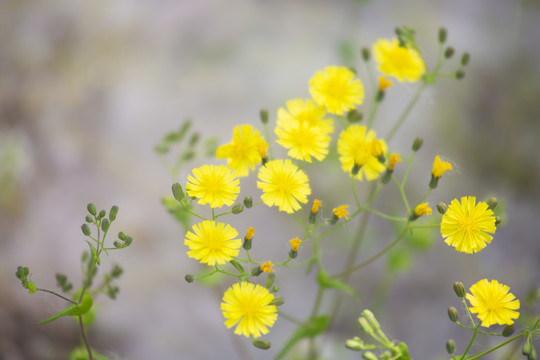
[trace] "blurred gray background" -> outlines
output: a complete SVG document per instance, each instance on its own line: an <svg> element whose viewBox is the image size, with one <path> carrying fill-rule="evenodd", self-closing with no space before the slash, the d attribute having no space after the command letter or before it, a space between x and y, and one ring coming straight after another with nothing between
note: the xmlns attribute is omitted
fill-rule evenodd
<svg viewBox="0 0 540 360"><path fill-rule="evenodd" d="M185 254L182 229L160 204L174 180L184 183L190 168L185 168L173 180L153 148L167 131L176 130L187 117L203 138L217 136L220 144L230 141L235 124L250 123L259 127L258 111L266 106L273 121L277 110L289 99L308 96L308 81L316 71L334 63L356 67L367 88L367 78L357 50L382 37L392 37L396 25L413 27L429 68L435 64L438 27L449 29L448 44L456 47L456 57L445 69L454 71L463 50L473 55L463 80L442 79L426 90L398 136L388 146L406 157L414 137L424 137L424 145L416 158L407 190L413 198L424 194L435 154L453 162L455 170L445 175L429 199L431 204L467 195L499 197L505 207L504 226L498 229L493 244L475 256L460 254L445 245L437 234L430 252L414 253L414 266L396 276L384 277L385 260L381 259L350 279L362 296L362 303L345 299L329 336L317 339L325 359L359 359L361 355L344 349L344 340L360 334L355 322L363 308L377 306L377 314L390 337L408 343L413 359L444 359L444 344L450 336L458 341L458 351L464 348L469 335L447 320L446 309L453 304L464 313L450 287L453 281L462 280L466 287L485 277L508 284L524 306L529 290L540 287L540 241L535 223L540 215L540 158L537 152L540 138L540 5L538 1L483 0L469 1L253 1L183 0L129 1L3 0L0 4L0 350L1 360L38 359L63 359L79 342L77 325L68 317L38 328L34 325L66 305L46 294L28 295L14 275L17 265L29 266L37 286L55 289L54 273L64 272L78 285L80 253L87 248L80 230L89 201L106 210L117 204L120 210L111 234L122 230L135 238L132 247L105 258L103 271L115 260L124 267L118 299L98 298L98 320L89 333L90 343L99 351L115 359L272 359L295 327L281 317L265 338L273 342L273 349L263 352L225 328L218 305L229 278L216 287L186 283L183 275L204 269ZM279 262L286 257L289 239L301 235L293 221L271 209L259 207L243 216L229 219L241 234L251 225L256 227L255 257ZM287 302L281 310L303 317L308 316L315 293L312 274L279 268L276 279ZM374 129L384 135L415 93L416 85L394 84L381 106ZM329 217L334 206L352 201L349 192L338 192L338 184L349 179L338 168L325 178L312 178L313 192L325 201L324 214ZM354 226L324 242L328 268L339 272ZM374 227L369 231L361 260L387 245L393 236L388 224L372 217ZM243 195L259 196L253 177L242 181ZM398 194L391 191L376 204L386 210ZM503 350L489 358L515 359ZM328 310L332 303L329 295L322 306ZM198 157L191 167L208 161Z"/></svg>

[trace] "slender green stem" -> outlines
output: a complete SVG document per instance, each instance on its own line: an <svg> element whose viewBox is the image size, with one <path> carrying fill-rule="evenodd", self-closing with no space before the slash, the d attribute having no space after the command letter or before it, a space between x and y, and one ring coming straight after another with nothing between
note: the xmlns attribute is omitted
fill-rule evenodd
<svg viewBox="0 0 540 360"><path fill-rule="evenodd" d="M360 202L357 195L355 183L355 177L353 176L351 176L351 181L353 197L354 197L356 205L360 208L361 206Z"/></svg>
<svg viewBox="0 0 540 360"><path fill-rule="evenodd" d="M397 238L385 248L367 260L353 267L351 267L344 271L340 273L333 275L335 278L347 276L353 272L362 268L368 265L382 256L386 253L400 241L409 229L408 225Z"/></svg>
<svg viewBox="0 0 540 360"><path fill-rule="evenodd" d="M478 326L475 327L474 330L473 334L469 342L467 347L464 352L461 356L461 360L465 359L465 356L468 352L473 343L478 331L478 327L481 325L479 323Z"/></svg>
<svg viewBox="0 0 540 360"><path fill-rule="evenodd" d="M367 130L369 130L372 128L373 122L379 106L379 101L377 101L377 92L375 89L375 93L373 101L368 118L367 125Z"/></svg>
<svg viewBox="0 0 540 360"><path fill-rule="evenodd" d="M266 141L268 145L268 154L270 159L273 159L273 155L272 148L271 146L272 142L270 138L270 134L268 129L268 125L266 122L264 125L264 130Z"/></svg>
<svg viewBox="0 0 540 360"><path fill-rule="evenodd" d="M298 325L303 325L303 323L299 320L290 315L287 314L281 311L278 311L278 315L291 322Z"/></svg>
<svg viewBox="0 0 540 360"><path fill-rule="evenodd" d="M39 288L37 288L36 291L40 291L52 294L63 299L64 300L69 302L75 305L76 305L80 304L62 295L50 290Z"/></svg>
<svg viewBox="0 0 540 360"><path fill-rule="evenodd" d="M81 315L78 315L78 321L80 325L81 336L84 344L88 353L89 359L89 360L93 360L93 357L92 352L85 334L85 328L84 330L83 320Z"/></svg>
<svg viewBox="0 0 540 360"><path fill-rule="evenodd" d="M527 331L517 335L511 338L492 348L481 353L477 354L467 360L474 360L479 359L485 355L486 355L498 349L515 340L523 336L527 335Z"/></svg>
<svg viewBox="0 0 540 360"><path fill-rule="evenodd" d="M363 209L383 218L390 220L395 221L403 222L408 220L407 218L401 217L396 217L385 214L374 209L369 208L365 208Z"/></svg>
<svg viewBox="0 0 540 360"><path fill-rule="evenodd" d="M478 333L487 335L496 336L503 336L502 334L498 333L489 332L478 330ZM474 330L475 328L476 327L468 326L457 321L456 324L462 327L470 330Z"/></svg>
<svg viewBox="0 0 540 360"><path fill-rule="evenodd" d="M316 317L320 309L320 308L325 290L323 287L319 286L315 300L315 301L310 317L312 318Z"/></svg>
<svg viewBox="0 0 540 360"><path fill-rule="evenodd" d="M214 270L210 272L199 276L194 278L194 280L199 280L205 278L214 274L217 272L218 272L218 270Z"/></svg>
<svg viewBox="0 0 540 360"><path fill-rule="evenodd" d="M389 132L385 138L386 141L389 142L403 123L416 103L417 103L422 92L426 86L426 83L423 82L418 89L416 93L402 114L398 119Z"/></svg>

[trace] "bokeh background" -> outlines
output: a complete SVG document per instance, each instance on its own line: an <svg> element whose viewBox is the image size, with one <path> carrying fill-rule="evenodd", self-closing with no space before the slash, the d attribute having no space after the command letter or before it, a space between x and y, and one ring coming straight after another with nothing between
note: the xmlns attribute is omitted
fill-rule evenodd
<svg viewBox="0 0 540 360"><path fill-rule="evenodd" d="M267 337L274 347L265 353L224 327L219 305L223 291L230 283L228 279L216 286L185 283L183 275L203 269L184 254L183 229L160 203L174 181L184 182L190 168L183 168L174 180L154 149L166 132L177 129L187 117L204 140L215 136L220 144L230 141L233 126L244 122L259 126L258 111L266 106L273 121L277 110L289 99L308 96L308 81L316 71L334 63L355 66L366 85L368 81L357 50L382 37L391 37L398 24L414 28L428 67L435 64L438 27L449 29L448 43L456 48L456 56L446 69L455 70L459 55L468 50L472 56L463 80L442 79L425 92L390 148L407 156L413 138L422 136L425 145L417 155L408 188L412 197L424 194L435 154L453 162L454 167L428 199L433 204L466 195L499 197L505 210L503 227L498 229L493 244L475 256L461 255L445 245L437 234L429 252L415 252L407 269L391 276L384 275L385 260L380 260L350 279L362 296L362 302L345 298L328 337L317 339L325 359L358 359L361 355L344 349L344 340L359 334L355 320L366 306L374 308L388 334L409 344L413 359L444 359L444 343L452 336L462 351L468 335L447 320L446 308L453 305L462 311L450 285L460 279L467 287L487 276L509 285L524 305L529 292L540 286L540 241L536 227L540 212L540 158L537 151L540 139L540 5L538 1L499 0L453 1L278 1L158 0L154 1L2 0L0 10L0 359L66 359L71 348L79 344L77 324L67 318L39 327L34 325L66 305L43 292L30 296L14 276L17 265L29 266L38 287L55 288L54 273L64 272L77 284L80 273L80 254L86 247L80 229L90 200L100 208L121 207L111 232L124 231L136 239L129 249L113 253L105 261L105 271L114 260L124 267L117 300L98 299L99 316L89 335L92 346L114 359L272 359L295 327L281 318ZM257 253L277 261L287 255L287 241L299 232L290 219L274 210L258 207L248 214L231 220L241 233L250 225L256 226ZM300 271L277 270L277 280L287 301L281 310L302 317L308 316L315 293L312 276ZM414 94L417 85L399 84L390 89L379 111L375 129L384 135ZM324 199L326 216L338 204L352 201L339 184L347 179L337 167L312 181ZM341 232L324 244L329 269L340 270L353 229ZM361 258L367 258L391 240L389 225L374 218ZM245 189L256 198L259 194L253 179L245 181ZM398 196L391 192L378 203L387 209ZM490 358L515 359L502 351ZM209 161L197 156L191 167ZM332 308L328 298L322 306Z"/></svg>

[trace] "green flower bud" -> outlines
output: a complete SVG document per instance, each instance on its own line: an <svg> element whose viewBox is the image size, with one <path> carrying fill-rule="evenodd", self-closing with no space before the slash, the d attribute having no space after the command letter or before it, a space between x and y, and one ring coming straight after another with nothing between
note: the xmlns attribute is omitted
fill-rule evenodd
<svg viewBox="0 0 540 360"><path fill-rule="evenodd" d="M358 320L359 325L362 330L367 334L369 335L374 333L374 330L369 323L366 318L362 317L359 317Z"/></svg>
<svg viewBox="0 0 540 360"><path fill-rule="evenodd" d="M272 293L279 292L280 289L279 286L276 285L275 284L270 292Z"/></svg>
<svg viewBox="0 0 540 360"><path fill-rule="evenodd" d="M112 206L109 212L109 218L110 222L112 222L116 219L117 215L119 209L118 206Z"/></svg>
<svg viewBox="0 0 540 360"><path fill-rule="evenodd" d="M449 319L453 322L457 322L459 318L459 316L456 308L452 306L448 308L448 313Z"/></svg>
<svg viewBox="0 0 540 360"><path fill-rule="evenodd" d="M243 212L244 208L242 204L235 204L232 208L232 210L231 210L233 214L238 214L242 212Z"/></svg>
<svg viewBox="0 0 540 360"><path fill-rule="evenodd" d="M487 200L488 208L488 209L493 210L497 207L498 203L498 199L495 197L490 197L488 201Z"/></svg>
<svg viewBox="0 0 540 360"><path fill-rule="evenodd" d="M55 276L55 277L57 281L58 286L62 287L67 281L67 276L63 274L59 273L58 272Z"/></svg>
<svg viewBox="0 0 540 360"><path fill-rule="evenodd" d="M114 264L112 269L111 271L111 275L113 278L117 278L120 277L123 272L123 270L118 264Z"/></svg>
<svg viewBox="0 0 540 360"><path fill-rule="evenodd" d="M501 217L497 216L495 218L495 224L496 226L500 224L502 220Z"/></svg>
<svg viewBox="0 0 540 360"><path fill-rule="evenodd" d="M385 91L378 90L376 94L375 101L378 102L382 102L383 98L384 100Z"/></svg>
<svg viewBox="0 0 540 360"><path fill-rule="evenodd" d="M120 248L124 247L124 244L120 241L116 240L115 242L114 240L113 246L114 244L115 248Z"/></svg>
<svg viewBox="0 0 540 360"><path fill-rule="evenodd" d="M391 170L387 169L383 175L381 179L381 183L383 184L387 184L390 180L392 176L393 172L393 170Z"/></svg>
<svg viewBox="0 0 540 360"><path fill-rule="evenodd" d="M259 266L252 268L251 273L252 276L259 276L262 272L262 270L260 266Z"/></svg>
<svg viewBox="0 0 540 360"><path fill-rule="evenodd" d="M172 190L174 198L178 201L182 201L185 195L183 191L182 186L178 183L174 183L172 186Z"/></svg>
<svg viewBox="0 0 540 360"><path fill-rule="evenodd" d="M118 238L123 241L125 241L127 236L123 232L119 232L118 234Z"/></svg>
<svg viewBox="0 0 540 360"><path fill-rule="evenodd" d="M268 122L269 114L267 109L261 109L260 112L260 117L261 121L263 124L267 124Z"/></svg>
<svg viewBox="0 0 540 360"><path fill-rule="evenodd" d="M363 118L363 113L360 112L356 109L351 109L347 114L347 119L349 123L355 123L360 122Z"/></svg>
<svg viewBox="0 0 540 360"><path fill-rule="evenodd" d="M98 219L101 219L105 217L106 216L106 212L105 210L101 210L98 215Z"/></svg>
<svg viewBox="0 0 540 360"><path fill-rule="evenodd" d="M530 342L530 339L528 338L524 345L522 349L522 354L527 356L531 353L532 349L532 346Z"/></svg>
<svg viewBox="0 0 540 360"><path fill-rule="evenodd" d="M277 296L271 301L269 305L273 305L278 306L283 305L285 302L285 300L283 296Z"/></svg>
<svg viewBox="0 0 540 360"><path fill-rule="evenodd" d="M195 156L195 152L193 150L189 150L185 152L184 151L182 158L184 161L188 161L192 160Z"/></svg>
<svg viewBox="0 0 540 360"><path fill-rule="evenodd" d="M377 356L372 352L371 351L367 351L362 354L362 358L365 360L379 360Z"/></svg>
<svg viewBox="0 0 540 360"><path fill-rule="evenodd" d="M412 149L415 153L416 152L422 147L423 143L423 139L419 137L417 137L414 141L412 147Z"/></svg>
<svg viewBox="0 0 540 360"><path fill-rule="evenodd" d="M362 166L363 165L359 165L355 163L351 171L352 176L356 176L360 170Z"/></svg>
<svg viewBox="0 0 540 360"><path fill-rule="evenodd" d="M84 235L89 236L91 233L90 227L87 224L83 224L81 227L82 231Z"/></svg>
<svg viewBox="0 0 540 360"><path fill-rule="evenodd" d="M440 28L439 31L438 36L438 40L440 44L445 43L447 36L447 30L444 28Z"/></svg>
<svg viewBox="0 0 540 360"><path fill-rule="evenodd" d="M265 283L265 287L268 289L269 288L274 284L275 278L275 274L273 273L269 273L267 276Z"/></svg>
<svg viewBox="0 0 540 360"><path fill-rule="evenodd" d="M464 71L460 69L461 70L456 71L455 75L456 79L463 79L465 77L465 73Z"/></svg>
<svg viewBox="0 0 540 360"><path fill-rule="evenodd" d="M194 276L192 274L189 274L185 275L185 278L186 282L191 283L194 281Z"/></svg>
<svg viewBox="0 0 540 360"><path fill-rule="evenodd" d="M368 322L375 331L380 329L380 325L379 323L372 312L368 309L365 309L361 314Z"/></svg>
<svg viewBox="0 0 540 360"><path fill-rule="evenodd" d="M94 204L93 203L89 203L87 206L87 209L90 214L95 216L97 212L97 210Z"/></svg>
<svg viewBox="0 0 540 360"><path fill-rule="evenodd" d="M461 60L461 64L462 66L466 66L469 63L470 59L470 54L467 52L465 52L462 56Z"/></svg>
<svg viewBox="0 0 540 360"><path fill-rule="evenodd" d="M537 360L537 354L536 349L531 343L531 351L529 355L528 356L528 360ZM32 293L30 289L29 288L30 293Z"/></svg>
<svg viewBox="0 0 540 360"><path fill-rule="evenodd" d="M127 236L124 242L125 242L125 246L129 246L132 242L133 240L131 236Z"/></svg>
<svg viewBox="0 0 540 360"><path fill-rule="evenodd" d="M455 353L456 345L455 341L451 339L449 339L446 343L446 349L448 353L448 354L453 355Z"/></svg>
<svg viewBox="0 0 540 360"><path fill-rule="evenodd" d="M445 50L444 54L445 58L449 59L450 58L453 56L455 52L454 48L450 47L447 47Z"/></svg>
<svg viewBox="0 0 540 360"><path fill-rule="evenodd" d="M251 208L253 205L253 200L251 196L248 196L244 197L243 203L246 208Z"/></svg>
<svg viewBox="0 0 540 360"><path fill-rule="evenodd" d="M354 337L353 339L348 339L345 346L350 350L359 351L364 349L365 345L362 340L358 337Z"/></svg>
<svg viewBox="0 0 540 360"><path fill-rule="evenodd" d="M366 62L368 62L370 59L370 49L366 47L363 47L361 50L362 59Z"/></svg>
<svg viewBox="0 0 540 360"><path fill-rule="evenodd" d="M446 213L447 209L447 205L444 203L443 202L439 202L436 206L438 212L443 215Z"/></svg>
<svg viewBox="0 0 540 360"><path fill-rule="evenodd" d="M465 297L465 290L464 286L462 282L454 282L453 287L454 292L455 292L458 297L463 298Z"/></svg>
<svg viewBox="0 0 540 360"><path fill-rule="evenodd" d="M110 226L110 223L108 219L106 218L102 220L101 224L101 228L103 232L107 232Z"/></svg>
<svg viewBox="0 0 540 360"><path fill-rule="evenodd" d="M289 252L289 256L291 259L295 259L296 258L298 254L297 251L290 250Z"/></svg>
<svg viewBox="0 0 540 360"><path fill-rule="evenodd" d="M431 176L431 180L430 178L429 186L431 189L435 189L438 186L439 178L432 175Z"/></svg>
<svg viewBox="0 0 540 360"><path fill-rule="evenodd" d="M253 345L257 348L264 350L268 350L271 346L271 345L270 341L258 339L257 339L253 341Z"/></svg>
<svg viewBox="0 0 540 360"><path fill-rule="evenodd" d="M88 214L85 218L85 220L87 223L91 223L93 222L93 218L89 215Z"/></svg>
<svg viewBox="0 0 540 360"><path fill-rule="evenodd" d="M502 334L504 337L508 337L510 336L514 333L515 329L516 328L512 325L507 325L503 328L502 333Z"/></svg>

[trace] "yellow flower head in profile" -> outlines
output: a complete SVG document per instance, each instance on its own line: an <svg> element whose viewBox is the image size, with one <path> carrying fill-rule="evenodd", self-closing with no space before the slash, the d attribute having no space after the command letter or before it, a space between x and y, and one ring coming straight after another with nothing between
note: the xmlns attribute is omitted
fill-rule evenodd
<svg viewBox="0 0 540 360"><path fill-rule="evenodd" d="M373 52L375 61L379 63L378 70L388 76L392 76L401 82L405 81L414 82L418 81L426 71L425 63L419 53L408 45L401 47L397 38L393 38L392 40L380 39L373 45Z"/></svg>
<svg viewBox="0 0 540 360"><path fill-rule="evenodd" d="M323 71L319 71L310 79L310 93L317 104L325 106L328 112L339 115L352 109L363 102L364 94L363 86L360 80L355 78L355 74L346 67L328 66Z"/></svg>
<svg viewBox="0 0 540 360"><path fill-rule="evenodd" d="M256 130L250 125L241 125L235 127L233 131L233 140L229 143L218 147L216 154L217 159L227 159L227 164L233 171L235 176L242 177L249 175L249 170L253 171L255 165L261 162L261 148L267 146L264 139L260 134L258 130Z"/></svg>
<svg viewBox="0 0 540 360"><path fill-rule="evenodd" d="M445 238L445 243L456 248L457 251L467 253L474 253L481 250L492 241L492 236L487 233L494 233L496 229L496 219L493 215L493 211L488 208L488 204L484 202L480 202L476 205L476 197L462 197L460 202L456 199L452 200L441 220L441 236Z"/></svg>
<svg viewBox="0 0 540 360"><path fill-rule="evenodd" d="M419 217L419 216L426 215L431 215L432 213L432 211L427 202L426 203L422 203L416 206L414 210L414 214Z"/></svg>
<svg viewBox="0 0 540 360"><path fill-rule="evenodd" d="M302 242L297 236L296 238L294 238L289 241L291 246L291 251L296 252L297 252L299 247Z"/></svg>
<svg viewBox="0 0 540 360"><path fill-rule="evenodd" d="M378 80L378 83L379 91L384 92L385 90L393 85L392 81L391 81L385 78L387 77L381 76L380 76Z"/></svg>
<svg viewBox="0 0 540 360"><path fill-rule="evenodd" d="M437 155L434 160L434 161L432 169L432 176L436 178L440 178L447 170L452 170L453 167L452 167L451 163L447 162L441 160L439 156Z"/></svg>
<svg viewBox="0 0 540 360"><path fill-rule="evenodd" d="M241 282L232 285L224 294L221 305L221 311L226 319L225 324L228 329L237 324L234 334L257 338L269 332L268 327L272 327L277 318L277 309L275 305L269 305L274 299L274 295L269 292L265 287L247 282Z"/></svg>
<svg viewBox="0 0 540 360"><path fill-rule="evenodd" d="M338 152L343 171L350 173L355 165L361 166L356 178L362 181L364 174L368 181L375 180L386 167L379 161L374 153L373 139L374 141L376 134L373 130L369 130L366 134L366 126L354 124L347 127L340 135L338 142ZM377 140L377 142L382 148L382 155L386 157L387 147L385 140Z"/></svg>
<svg viewBox="0 0 540 360"><path fill-rule="evenodd" d="M269 206L278 206L280 211L285 211L288 213L292 213L301 207L299 203L307 203L307 196L311 194L311 190L308 181L308 176L288 159L286 160L273 160L268 162L265 166L261 167L259 171L257 185L263 192L261 198L264 203Z"/></svg>
<svg viewBox="0 0 540 360"><path fill-rule="evenodd" d="M240 191L239 186L239 181L229 168L224 165L214 166L216 165L204 165L192 170L193 176L188 174L188 181L186 185L186 191L188 195L197 198L199 204L209 204L213 208L221 207L225 205L229 206L233 204L237 197Z"/></svg>
<svg viewBox="0 0 540 360"><path fill-rule="evenodd" d="M494 324L505 325L512 325L519 316L519 312L517 311L520 307L520 303L511 292L509 293L510 288L506 285L500 283L496 280L491 280L491 282L486 279L483 279L472 285L466 296L471 305L470 311L476 314L481 321L481 326L488 327Z"/></svg>
<svg viewBox="0 0 540 360"><path fill-rule="evenodd" d="M271 261L268 261L264 263L260 266L261 271L267 273L272 273L274 270L272 268L273 265Z"/></svg>
<svg viewBox="0 0 540 360"><path fill-rule="evenodd" d="M390 158L388 168L388 170L393 171L397 162L401 162L402 160L399 154L395 153L391 153L393 154L390 154Z"/></svg>
<svg viewBox="0 0 540 360"><path fill-rule="evenodd" d="M239 253L239 249L242 245L242 241L236 238L238 233L234 228L227 224L213 222L215 221L206 220L193 226L191 231L187 231L184 243L191 250L186 253L190 257L212 266L216 264L223 264L229 261Z"/></svg>
<svg viewBox="0 0 540 360"><path fill-rule="evenodd" d="M342 205L338 207L333 209L333 212L335 216L339 219L344 218L347 220L349 220L348 216L349 214L348 210L346 209L350 206L348 205Z"/></svg>

